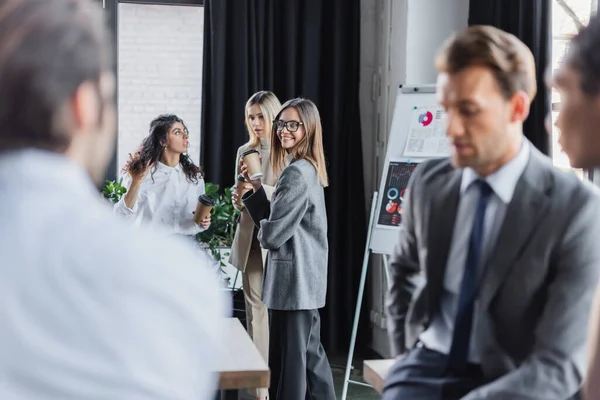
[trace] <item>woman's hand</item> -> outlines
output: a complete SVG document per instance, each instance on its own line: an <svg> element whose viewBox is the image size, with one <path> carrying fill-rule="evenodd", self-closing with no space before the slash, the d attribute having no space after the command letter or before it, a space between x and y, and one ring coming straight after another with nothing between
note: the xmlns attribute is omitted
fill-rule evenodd
<svg viewBox="0 0 600 400"><path fill-rule="evenodd" d="M250 178L248 174L248 170L246 165L244 163L243 158L240 158L239 164L240 166L240 171L242 175L243 175L247 182L251 183L253 188L254 192L256 192L261 189L262 184L260 179L252 180Z"/></svg>
<svg viewBox="0 0 600 400"><path fill-rule="evenodd" d="M210 215L203 219L202 222L198 225L204 230L208 229L211 223L211 217Z"/></svg>
<svg viewBox="0 0 600 400"><path fill-rule="evenodd" d="M147 175L150 170L150 165L147 165L144 169L139 172L133 175L131 171L128 171L132 179L132 183L137 184L141 184ZM135 159L139 157L140 153L139 151L134 154L135 155L129 154L129 161L130 163L134 161Z"/></svg>
<svg viewBox="0 0 600 400"><path fill-rule="evenodd" d="M237 187L235 186L234 185L231 189L231 193L232 203L235 204L239 204L239 195L237 191Z"/></svg>

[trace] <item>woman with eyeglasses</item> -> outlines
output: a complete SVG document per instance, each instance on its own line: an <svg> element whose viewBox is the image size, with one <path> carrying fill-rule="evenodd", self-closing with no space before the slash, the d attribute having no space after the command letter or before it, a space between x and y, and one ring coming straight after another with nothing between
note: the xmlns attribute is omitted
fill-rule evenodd
<svg viewBox="0 0 600 400"><path fill-rule="evenodd" d="M332 373L320 339L320 318L318 309L324 307L326 298L328 257L327 220L324 195L324 187L328 186L328 178L325 166L321 123L317 107L309 100L298 98L285 103L275 118L271 149L271 166L279 179L270 202L260 180L250 180L245 162L240 158L241 171L245 178L251 182L253 189L242 196L242 200L252 219L259 228L258 239L262 247L268 250L263 289L263 300L271 312L270 340L271 400L335 400ZM286 159L291 160L286 167Z"/></svg>
<svg viewBox="0 0 600 400"><path fill-rule="evenodd" d="M125 174L124 182L127 192L114 207L116 213L136 224L156 226L165 233L192 236L210 227L210 216L199 224L194 221L194 213L200 195L205 193L205 189L202 170L192 162L187 153L189 145L189 133L182 119L171 114L157 116L150 124L150 132L134 155L131 155L123 170Z"/></svg>
<svg viewBox="0 0 600 400"><path fill-rule="evenodd" d="M264 175L261 182L270 197L276 183L276 179L270 164L271 135L273 120L281 105L277 97L269 91L260 91L251 96L245 105L245 117L246 125L249 135L249 141L238 149L235 167L236 174L232 194L233 205L241 212L231 249L229 263L241 271L246 313L246 324L248 333L266 362L268 362L269 340L268 311L262 300L263 273L264 269L262 251L257 238L258 231L249 215L240 201L240 193L236 189L238 176L240 172L238 161L244 152L251 150L259 150L262 162L262 170ZM249 394L257 400L265 400L268 395L268 388L248 389ZM246 184L251 187L250 182Z"/></svg>

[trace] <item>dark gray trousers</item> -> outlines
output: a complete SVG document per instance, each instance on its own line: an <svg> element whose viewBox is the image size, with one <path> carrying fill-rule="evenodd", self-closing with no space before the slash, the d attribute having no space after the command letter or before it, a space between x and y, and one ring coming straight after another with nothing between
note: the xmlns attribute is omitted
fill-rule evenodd
<svg viewBox="0 0 600 400"><path fill-rule="evenodd" d="M432 400L458 400L476 388L485 384L481 370L473 365L469 365L464 376L456 377L446 376L447 356L443 354L421 347L416 347L409 352L406 357L398 360L391 369L385 383L382 400L421 400L425 399Z"/></svg>
<svg viewBox="0 0 600 400"><path fill-rule="evenodd" d="M473 390L487 383L480 368L473 364L468 365L466 372L460 376L449 376L446 372L447 356L438 352L421 347L416 347L409 352L406 357L398 360L391 369L384 385L382 400L459 400ZM570 400L580 400L582 395L576 394Z"/></svg>
<svg viewBox="0 0 600 400"><path fill-rule="evenodd" d="M305 310L291 311L271 310L270 331L269 365L271 372L270 400L336 400L331 369L324 349L320 340L320 318L318 310Z"/></svg>

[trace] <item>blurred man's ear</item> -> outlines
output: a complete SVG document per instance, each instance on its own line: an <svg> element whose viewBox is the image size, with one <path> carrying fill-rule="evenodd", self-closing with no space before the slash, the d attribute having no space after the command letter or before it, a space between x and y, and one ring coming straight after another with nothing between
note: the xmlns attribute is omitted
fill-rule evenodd
<svg viewBox="0 0 600 400"><path fill-rule="evenodd" d="M531 102L529 95L523 91L517 91L511 99L513 109L511 121L512 123L523 122L526 120L529 114Z"/></svg>
<svg viewBox="0 0 600 400"><path fill-rule="evenodd" d="M98 122L100 118L100 101L97 83L89 81L83 83L76 89L69 102L69 114L71 121L69 121L74 135L84 134L94 129L98 126Z"/></svg>

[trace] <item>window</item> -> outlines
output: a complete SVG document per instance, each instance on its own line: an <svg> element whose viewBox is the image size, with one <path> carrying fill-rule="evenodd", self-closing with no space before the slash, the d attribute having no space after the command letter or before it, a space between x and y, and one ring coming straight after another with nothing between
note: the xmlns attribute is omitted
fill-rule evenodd
<svg viewBox="0 0 600 400"><path fill-rule="evenodd" d="M202 82L204 8L200 6L203 2L198 0L159 1L155 0L117 0L118 22L117 30L118 68L118 125L117 174L128 160L128 155L136 150L144 137L148 136L149 122L159 114L172 113L177 115L185 121L190 133L189 155L195 163L199 165Z"/></svg>
<svg viewBox="0 0 600 400"><path fill-rule="evenodd" d="M556 70L565 54L569 40L577 33L578 29L584 26L588 23L591 16L595 14L598 7L598 0L553 0L552 9L552 69ZM551 144L552 158L555 165L560 168L567 169L571 169L568 158L564 152L562 152L558 143L558 132L553 125ZM560 104L560 95L556 90L552 90L552 118L554 123L557 117ZM575 170L578 175L583 176L583 171L579 170Z"/></svg>

